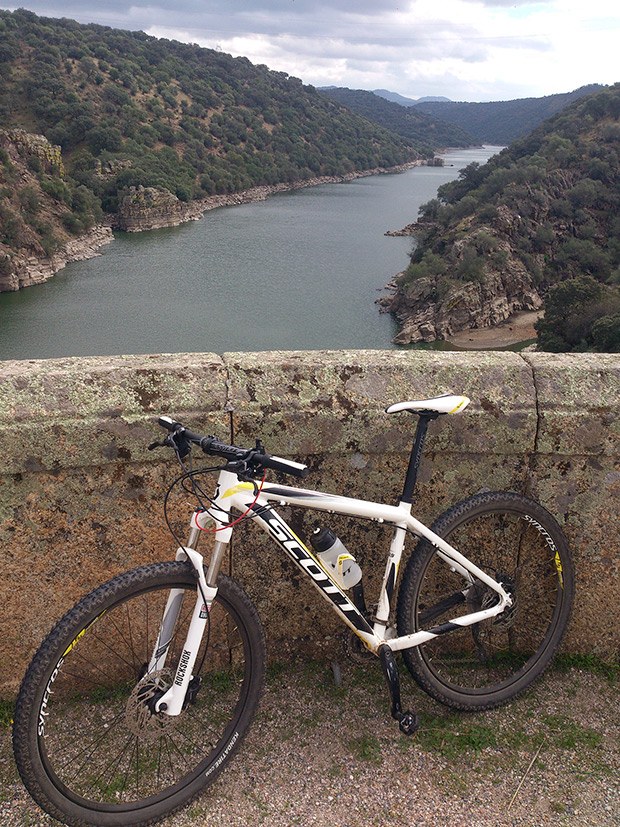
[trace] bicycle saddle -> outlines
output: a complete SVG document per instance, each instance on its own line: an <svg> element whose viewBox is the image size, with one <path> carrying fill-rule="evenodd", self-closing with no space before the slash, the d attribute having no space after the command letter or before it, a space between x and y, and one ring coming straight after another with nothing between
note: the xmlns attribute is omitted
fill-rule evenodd
<svg viewBox="0 0 620 827"><path fill-rule="evenodd" d="M448 414L462 412L471 400L467 397L462 395L445 394L432 398L414 401L404 401L390 405L386 409L386 414L395 413L403 411L410 411L416 413L427 412L431 412L439 414Z"/></svg>

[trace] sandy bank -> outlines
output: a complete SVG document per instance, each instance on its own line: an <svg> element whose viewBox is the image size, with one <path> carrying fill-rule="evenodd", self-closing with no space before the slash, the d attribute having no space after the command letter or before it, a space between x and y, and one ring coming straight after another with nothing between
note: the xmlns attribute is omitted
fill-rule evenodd
<svg viewBox="0 0 620 827"><path fill-rule="evenodd" d="M450 343L460 348L473 349L484 349L501 348L536 337L535 323L543 314L543 310L537 311L525 311L516 313L502 324L488 328L463 330L454 334L447 339Z"/></svg>

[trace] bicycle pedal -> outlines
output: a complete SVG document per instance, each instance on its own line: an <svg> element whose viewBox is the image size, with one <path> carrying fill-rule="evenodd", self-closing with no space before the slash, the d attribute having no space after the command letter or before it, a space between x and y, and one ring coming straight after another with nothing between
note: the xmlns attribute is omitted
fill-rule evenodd
<svg viewBox="0 0 620 827"><path fill-rule="evenodd" d="M417 715L409 711L405 711L399 721L399 727L402 733L409 736L414 734L417 730L419 726L419 720Z"/></svg>

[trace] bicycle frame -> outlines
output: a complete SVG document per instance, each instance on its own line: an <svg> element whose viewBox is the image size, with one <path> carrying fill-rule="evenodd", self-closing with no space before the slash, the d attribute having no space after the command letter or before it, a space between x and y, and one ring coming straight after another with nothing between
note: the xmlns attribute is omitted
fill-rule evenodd
<svg viewBox="0 0 620 827"><path fill-rule="evenodd" d="M376 656L385 644L393 652L415 647L433 638L498 615L512 604L512 599L499 583L468 560L464 555L412 516L410 502L402 501L396 506L344 497L284 485L264 484L257 497L255 484L241 480L231 471L220 471L213 504L207 511L194 511L188 546L177 550L177 559L189 559L198 574L197 602L172 686L158 701L156 709L175 716L181 711L211 605L217 592L216 582L222 560L233 533L230 518L231 511L248 514L284 551L306 575L343 621ZM291 529L271 504L297 507L392 524L394 529L375 616L370 623L322 565L320 560ZM461 616L441 625L398 637L394 628L387 626L407 529L430 542L441 559L465 579L464 591L477 579L498 593L498 601L489 608ZM179 600L175 589L170 594L148 672L163 668L179 609ZM201 556L195 549L200 532L214 522L220 527L206 577Z"/></svg>

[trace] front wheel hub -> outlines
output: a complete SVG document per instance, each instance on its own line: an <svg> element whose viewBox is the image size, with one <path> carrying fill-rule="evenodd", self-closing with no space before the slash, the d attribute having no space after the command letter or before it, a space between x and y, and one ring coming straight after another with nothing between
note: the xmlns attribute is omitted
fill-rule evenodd
<svg viewBox="0 0 620 827"><path fill-rule="evenodd" d="M125 712L125 720L128 730L146 743L155 742L174 722L174 718L163 713L154 711L157 702L168 690L172 684L173 678L173 672L169 669L164 669L146 675L139 680L127 701Z"/></svg>

